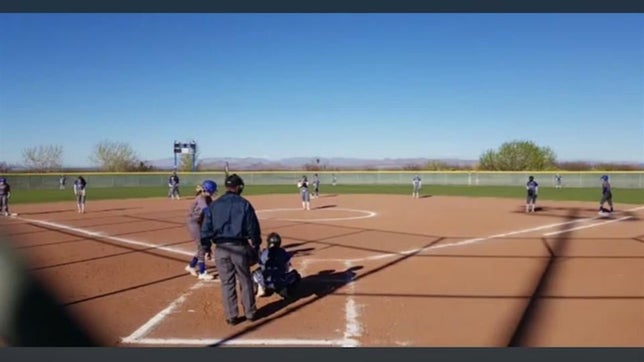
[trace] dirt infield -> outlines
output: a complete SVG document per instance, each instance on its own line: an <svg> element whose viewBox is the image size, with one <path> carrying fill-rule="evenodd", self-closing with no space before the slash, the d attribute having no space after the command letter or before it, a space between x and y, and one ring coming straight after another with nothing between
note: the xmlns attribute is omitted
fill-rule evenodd
<svg viewBox="0 0 644 362"><path fill-rule="evenodd" d="M294 265L304 277L297 299L288 304L276 296L258 299L260 319L230 327L224 321L218 281L200 282L183 270L194 250L184 222L190 200L148 199L144 200L88 201L87 214L76 214L74 202L13 206L19 217L0 219L16 248L27 259L33 274L51 286L62 303L96 331L104 344L114 346L264 346L644 346L644 207L616 204L617 213L607 220L596 215L596 203L572 202L541 202L542 209L533 214L525 214L521 200L435 196L418 199L396 195L325 195L312 201L312 211L300 210L297 195L248 196L259 213L264 236L273 230L282 234L284 246L294 255Z"/></svg>

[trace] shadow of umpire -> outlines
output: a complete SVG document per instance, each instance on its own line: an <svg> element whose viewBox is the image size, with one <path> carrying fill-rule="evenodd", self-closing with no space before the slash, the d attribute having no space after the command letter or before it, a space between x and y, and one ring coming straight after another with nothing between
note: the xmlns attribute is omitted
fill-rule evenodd
<svg viewBox="0 0 644 362"><path fill-rule="evenodd" d="M355 266L342 271L337 272L334 270L324 270L312 275L304 276L293 290L289 294L287 298L278 300L270 303L258 309L256 316L260 319L268 317L277 312L285 308L289 305L299 300L308 298L312 296L319 298L331 294L342 287L352 282L356 276L356 271L362 269L362 266Z"/></svg>

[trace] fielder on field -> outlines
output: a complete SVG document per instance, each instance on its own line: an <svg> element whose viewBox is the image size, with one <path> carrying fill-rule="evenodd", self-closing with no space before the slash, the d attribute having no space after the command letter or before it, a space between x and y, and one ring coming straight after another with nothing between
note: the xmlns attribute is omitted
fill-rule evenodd
<svg viewBox="0 0 644 362"><path fill-rule="evenodd" d="M76 196L77 208L78 213L84 213L86 204L86 191L87 183L85 179L80 175L73 183L73 187L74 195Z"/></svg>
<svg viewBox="0 0 644 362"><path fill-rule="evenodd" d="M419 198L420 191L422 187L422 182L421 178L417 175L412 179L413 190L412 195L413 198Z"/></svg>
<svg viewBox="0 0 644 362"><path fill-rule="evenodd" d="M555 187L556 189L560 189L562 186L562 178L560 174L556 174L554 178L555 178Z"/></svg>
<svg viewBox="0 0 644 362"><path fill-rule="evenodd" d="M310 200L309 187L309 183L306 176L304 176L298 181L297 186L299 190L301 200L303 209L306 210L310 210Z"/></svg>
<svg viewBox="0 0 644 362"><path fill-rule="evenodd" d="M318 173L314 174L313 185L314 188L312 196L314 198L318 198L319 196L319 192L320 180L318 174L316 174Z"/></svg>
<svg viewBox="0 0 644 362"><path fill-rule="evenodd" d="M172 172L174 173L169 177L168 182L169 191L168 196L170 198L179 200L180 198L179 186L180 180L176 172Z"/></svg>
<svg viewBox="0 0 644 362"><path fill-rule="evenodd" d="M611 186L608 175L604 175L600 178L602 181L602 196L600 202L599 214L612 214L614 210L613 206L612 197L612 191ZM605 209L604 206L605 203L608 203L610 209Z"/></svg>
<svg viewBox="0 0 644 362"><path fill-rule="evenodd" d="M11 188L5 177L0 177L0 215L11 216L9 209L9 201L11 194Z"/></svg>
<svg viewBox="0 0 644 362"><path fill-rule="evenodd" d="M526 211L527 213L531 212L535 212L536 202L538 192L539 184L535 181L533 176L529 176L528 182L526 184L527 195L526 200Z"/></svg>
<svg viewBox="0 0 644 362"><path fill-rule="evenodd" d="M187 218L187 227L196 245L196 252L189 264L184 268L187 272L201 280L211 280L215 278L207 273L205 265L206 256L211 260L211 247L202 244L201 239L201 231L204 215L204 210L209 206L212 201L213 196L217 195L217 185L215 181L209 180L205 180L202 184L197 186L197 191L194 202L190 206Z"/></svg>

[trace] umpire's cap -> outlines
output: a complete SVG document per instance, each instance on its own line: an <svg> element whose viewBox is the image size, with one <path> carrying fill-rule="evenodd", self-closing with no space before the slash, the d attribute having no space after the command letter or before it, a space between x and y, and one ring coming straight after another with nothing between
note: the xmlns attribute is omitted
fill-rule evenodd
<svg viewBox="0 0 644 362"><path fill-rule="evenodd" d="M234 187L238 186L242 188L244 187L244 182L242 178L236 174L230 174L225 180L225 186L228 187Z"/></svg>

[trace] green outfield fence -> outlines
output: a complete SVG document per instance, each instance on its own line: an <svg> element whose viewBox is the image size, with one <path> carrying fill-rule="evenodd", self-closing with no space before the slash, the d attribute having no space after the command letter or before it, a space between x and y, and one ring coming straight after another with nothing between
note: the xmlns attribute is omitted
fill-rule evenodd
<svg viewBox="0 0 644 362"><path fill-rule="evenodd" d="M525 184L529 175L533 175L541 186L554 186L554 172L517 172L421 171L333 171L318 172L322 185L331 185L335 176L338 185L400 185L411 184L411 179L418 174L426 185L515 186ZM91 188L128 187L166 187L170 173L82 173ZM616 188L644 188L644 171L603 172L594 171L590 172L561 172L563 187L598 187L600 175L606 174L610 176L612 186ZM295 184L302 175L307 175L311 181L314 172L308 171L234 171L244 179L247 185L282 185ZM60 174L41 174L18 173L5 175L13 189L55 189L59 187ZM196 172L194 173L178 173L182 186L194 186L206 179L212 179L219 183L224 181L224 172ZM71 186L78 173L67 173L67 188Z"/></svg>

